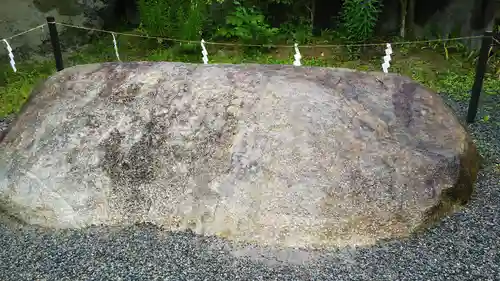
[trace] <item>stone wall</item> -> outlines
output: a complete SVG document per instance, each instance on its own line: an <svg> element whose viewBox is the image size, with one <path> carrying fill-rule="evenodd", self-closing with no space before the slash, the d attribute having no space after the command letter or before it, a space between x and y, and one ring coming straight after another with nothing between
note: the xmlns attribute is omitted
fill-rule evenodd
<svg viewBox="0 0 500 281"><path fill-rule="evenodd" d="M444 9L433 14L424 26L416 26L416 36L430 38L440 36L444 37L449 36L457 37L458 36L471 36L482 35L487 28L492 29L495 16L500 16L499 6L493 6L494 0L483 0L489 3L481 7L477 7L478 0L454 0ZM473 39L463 42L474 49L479 49L482 40ZM474 23L478 17L482 20L480 24Z"/></svg>
<svg viewBox="0 0 500 281"><path fill-rule="evenodd" d="M482 35L486 28L491 29L493 26L495 18L500 18L500 0L456 0L442 1L438 3L431 3L435 0L416 0L415 36L419 38L425 38L464 37ZM400 0L385 0L383 13L381 15L378 28L378 32L382 34L399 34L400 19ZM466 41L463 42L474 49L479 48L481 41L477 39Z"/></svg>
<svg viewBox="0 0 500 281"><path fill-rule="evenodd" d="M0 10L0 38L5 38L39 25L45 23L47 16L53 16L59 21L77 25L90 24L94 26L98 26L102 25L102 21L99 17L97 12L107 6L110 1L104 0L2 0L2 6ZM48 38L48 29L44 28L15 38L9 41L10 45L15 49L21 46L28 47L36 47ZM0 47L0 55L6 55L5 45ZM65 29L60 26L57 28L61 31Z"/></svg>

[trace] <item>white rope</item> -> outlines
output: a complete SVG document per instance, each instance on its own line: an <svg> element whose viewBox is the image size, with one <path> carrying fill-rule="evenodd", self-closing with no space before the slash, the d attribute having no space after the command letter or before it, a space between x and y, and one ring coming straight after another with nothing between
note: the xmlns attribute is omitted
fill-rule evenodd
<svg viewBox="0 0 500 281"><path fill-rule="evenodd" d="M301 66L301 56L300 52L298 48L298 44L296 43L295 42L294 49L295 47L295 52L294 59L295 59L293 63L294 66Z"/></svg>
<svg viewBox="0 0 500 281"><path fill-rule="evenodd" d="M393 53L391 45L420 44L434 42L444 42L462 40L484 38L483 34L478 36L459 37L451 38L414 41L406 41L390 43L367 43L342 44L324 45L305 45L300 47L305 48L349 47L374 46L386 45L384 60L382 67L383 71L387 73L390 66L391 54ZM116 56L119 61L121 61L118 50L118 45L116 39L116 34L120 35L136 37L160 39L167 41L193 43L196 41L185 40L170 38L149 36L140 34L124 33L110 31L62 23L56 22L54 23L58 25L80 29L111 33L113 37L113 42ZM208 53L205 47L205 44L228 46L266 47L283 48L287 48L291 47L290 45L250 44L239 44L219 42L207 42L202 39L201 43L203 59L204 64L208 64ZM15 64L14 56L12 49L7 40L17 37L38 29L43 29L46 23L40 25L1 40L5 43L7 48L11 66L14 71L17 72ZM297 66L301 65L300 61L302 57L298 48L298 44L296 42L294 45L295 52L293 64ZM498 43L498 39L494 38L492 39Z"/></svg>
<svg viewBox="0 0 500 281"><path fill-rule="evenodd" d="M8 52L8 55L10 59L10 64L14 72L18 72L17 71L15 64L13 50L9 44L7 40L8 39L3 39L3 41L6 45L6 48Z"/></svg>
<svg viewBox="0 0 500 281"><path fill-rule="evenodd" d="M38 29L42 28L42 32L45 25L46 24L42 24L40 25L22 32L16 34L6 38L0 40L2 41L6 44L6 48L8 52L9 60L10 65L14 72L17 72L17 69L15 65L16 64L14 58L13 50L7 40L9 40L25 34Z"/></svg>
<svg viewBox="0 0 500 281"><path fill-rule="evenodd" d="M42 24L38 26L27 30L14 35L3 39L1 40L5 40L5 39L9 40L14 38L25 34L38 29L42 28L47 24Z"/></svg>
<svg viewBox="0 0 500 281"><path fill-rule="evenodd" d="M114 33L110 33L112 34L114 47L115 52L117 59L117 60L121 62L121 61L118 50L116 38Z"/></svg>
<svg viewBox="0 0 500 281"><path fill-rule="evenodd" d="M118 35L155 39L160 39L166 41L180 42L187 43L197 43L200 41L187 40L172 38L151 36L139 34L117 32L92 28L80 26L73 25L64 23L56 22L55 24L63 26L81 29L85 30L109 33L114 33ZM422 44L436 42L444 42L464 40L473 39L479 39L485 37L482 35L476 35L478 36L457 37L453 38L410 41L393 42L392 45ZM302 45L301 48L321 48L344 47L355 47L378 46L385 46L387 43L348 43L348 44L306 45ZM282 48L289 48L294 46L288 45L258 44L243 44L237 43L215 42L203 41L204 44L210 45L233 46L259 47Z"/></svg>
<svg viewBox="0 0 500 281"><path fill-rule="evenodd" d="M204 64L208 64L208 53L205 47L205 42L202 38L201 42L202 52L203 57L202 58Z"/></svg>
<svg viewBox="0 0 500 281"><path fill-rule="evenodd" d="M390 67L391 55L393 53L392 48L390 43L387 43L386 45L385 54L387 54L383 57L384 63L382 64L382 68L384 73L388 73L388 68Z"/></svg>

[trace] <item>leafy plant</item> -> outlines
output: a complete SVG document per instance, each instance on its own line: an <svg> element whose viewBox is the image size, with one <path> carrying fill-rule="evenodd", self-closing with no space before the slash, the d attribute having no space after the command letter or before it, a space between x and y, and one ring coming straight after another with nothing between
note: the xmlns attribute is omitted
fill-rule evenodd
<svg viewBox="0 0 500 281"><path fill-rule="evenodd" d="M425 49L431 49L437 51L442 50L444 56L446 60L450 59L450 55L452 52L459 53L466 55L467 59L471 59L475 55L474 51L467 50L467 48L463 42L455 40L448 40L448 38L454 38L453 34L450 33L446 35L441 34L436 26L431 26L427 32L430 36L433 40L426 43L420 48Z"/></svg>
<svg viewBox="0 0 500 281"><path fill-rule="evenodd" d="M306 44L311 42L312 37L313 37L312 33L311 24L306 22L305 23L299 24L286 23L280 26L279 30L281 35L288 41L292 40L290 43Z"/></svg>
<svg viewBox="0 0 500 281"><path fill-rule="evenodd" d="M174 0L139 0L138 5L141 21L140 30L147 34L152 36L171 37L188 40L199 40L206 18L207 1L201 0L178 1Z"/></svg>
<svg viewBox="0 0 500 281"><path fill-rule="evenodd" d="M235 0L235 11L226 17L226 24L217 30L216 35L229 39L237 39L248 44L265 44L270 42L273 36L277 34L278 30L277 28L273 28L267 23L263 14L259 10L254 7L245 7L239 2Z"/></svg>
<svg viewBox="0 0 500 281"><path fill-rule="evenodd" d="M138 0L138 8L140 16L141 22L139 29L145 33L149 35L156 36L167 36L171 34L175 28L175 22L176 21L172 22L170 16L170 1L166 0Z"/></svg>
<svg viewBox="0 0 500 281"><path fill-rule="evenodd" d="M351 41L364 42L372 38L376 24L378 20L378 16L381 11L382 4L380 0L344 0L341 13L342 27L344 30L346 38Z"/></svg>

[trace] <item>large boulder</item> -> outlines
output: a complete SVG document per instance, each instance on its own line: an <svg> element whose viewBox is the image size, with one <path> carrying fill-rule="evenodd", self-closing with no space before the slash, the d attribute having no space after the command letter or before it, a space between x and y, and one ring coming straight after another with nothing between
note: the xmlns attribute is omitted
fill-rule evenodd
<svg viewBox="0 0 500 281"><path fill-rule="evenodd" d="M81 65L59 72L37 87L0 145L0 206L7 212L28 223L57 228L78 228L95 224L124 225L149 221L170 230L191 229L199 233L220 235L232 239L273 245L314 247L351 244L370 244L380 239L405 236L426 225L470 197L478 168L478 155L466 131L454 114L435 93L405 77L393 74L359 72L343 69L273 65L205 65L154 62Z"/></svg>

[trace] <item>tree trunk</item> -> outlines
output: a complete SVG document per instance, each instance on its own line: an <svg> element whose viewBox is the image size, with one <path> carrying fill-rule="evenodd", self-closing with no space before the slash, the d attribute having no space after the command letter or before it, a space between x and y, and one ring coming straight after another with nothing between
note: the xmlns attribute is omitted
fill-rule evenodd
<svg viewBox="0 0 500 281"><path fill-rule="evenodd" d="M311 13L310 11L311 19L311 28L314 29L314 28L313 24L314 25L316 9L316 0L310 0L312 1L311 8Z"/></svg>
<svg viewBox="0 0 500 281"><path fill-rule="evenodd" d="M406 21L408 4L408 0L400 0L401 7L401 11L400 20L401 18L400 27L400 37L405 38L406 32Z"/></svg>
<svg viewBox="0 0 500 281"><path fill-rule="evenodd" d="M315 30L315 22L316 4L316 0L311 0L310 2L310 6L308 5L306 5L306 9L309 11L310 15L310 18L311 30L313 34Z"/></svg>
<svg viewBox="0 0 500 281"><path fill-rule="evenodd" d="M414 35L415 27L415 1L417 0L406 0L410 2L408 3L407 22L407 36L410 36L408 37L413 38L415 34Z"/></svg>

